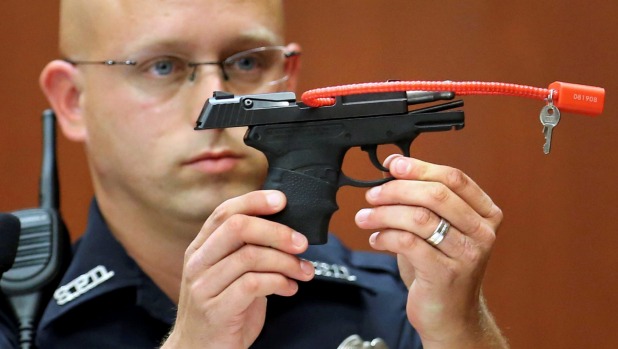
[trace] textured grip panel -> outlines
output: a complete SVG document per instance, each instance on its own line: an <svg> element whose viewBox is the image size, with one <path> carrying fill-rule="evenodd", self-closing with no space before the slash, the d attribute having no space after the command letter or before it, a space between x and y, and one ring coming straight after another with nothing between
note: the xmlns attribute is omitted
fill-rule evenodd
<svg viewBox="0 0 618 349"><path fill-rule="evenodd" d="M265 184L263 189L273 189L282 191L288 199L286 207L279 213L264 217L270 220L284 224L306 236L310 244L323 244L327 242L329 224L331 216L338 208L336 201L337 186L315 177L280 168L270 168Z"/></svg>

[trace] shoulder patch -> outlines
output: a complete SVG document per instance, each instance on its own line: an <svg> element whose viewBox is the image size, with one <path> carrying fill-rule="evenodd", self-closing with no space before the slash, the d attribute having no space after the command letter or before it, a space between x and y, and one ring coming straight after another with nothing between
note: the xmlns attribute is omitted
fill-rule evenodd
<svg viewBox="0 0 618 349"><path fill-rule="evenodd" d="M103 265L99 265L89 271L79 276L65 285L61 286L55 291L53 296L59 306L70 302L99 285L113 277L115 275L114 271L108 271Z"/></svg>

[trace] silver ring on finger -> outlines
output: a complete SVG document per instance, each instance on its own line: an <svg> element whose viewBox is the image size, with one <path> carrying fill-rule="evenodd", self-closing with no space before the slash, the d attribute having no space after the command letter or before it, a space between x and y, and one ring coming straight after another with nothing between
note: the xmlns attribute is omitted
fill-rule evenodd
<svg viewBox="0 0 618 349"><path fill-rule="evenodd" d="M441 243L447 234L450 227L450 223L443 218L441 218L440 221L437 226L433 233L430 237L425 240L434 247Z"/></svg>

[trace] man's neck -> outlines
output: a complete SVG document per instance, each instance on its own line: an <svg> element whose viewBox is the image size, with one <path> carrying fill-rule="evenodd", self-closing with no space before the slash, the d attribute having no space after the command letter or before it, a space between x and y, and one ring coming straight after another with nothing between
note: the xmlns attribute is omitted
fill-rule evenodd
<svg viewBox="0 0 618 349"><path fill-rule="evenodd" d="M125 249L127 253L153 281L174 303L178 304L185 250L200 230L201 224L190 224L182 221L172 222L164 218L170 215L147 213L141 208L124 206L103 198L97 198L102 213L112 233Z"/></svg>

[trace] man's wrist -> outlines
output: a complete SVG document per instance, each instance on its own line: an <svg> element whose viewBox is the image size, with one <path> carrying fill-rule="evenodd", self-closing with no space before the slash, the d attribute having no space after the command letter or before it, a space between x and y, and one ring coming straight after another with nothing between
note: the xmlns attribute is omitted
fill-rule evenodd
<svg viewBox="0 0 618 349"><path fill-rule="evenodd" d="M468 326L459 333L451 333L451 336L437 340L422 341L424 349L454 349L508 349L509 345L507 340L502 334L493 317L489 311L482 296L481 299L477 319L468 323L473 326Z"/></svg>

